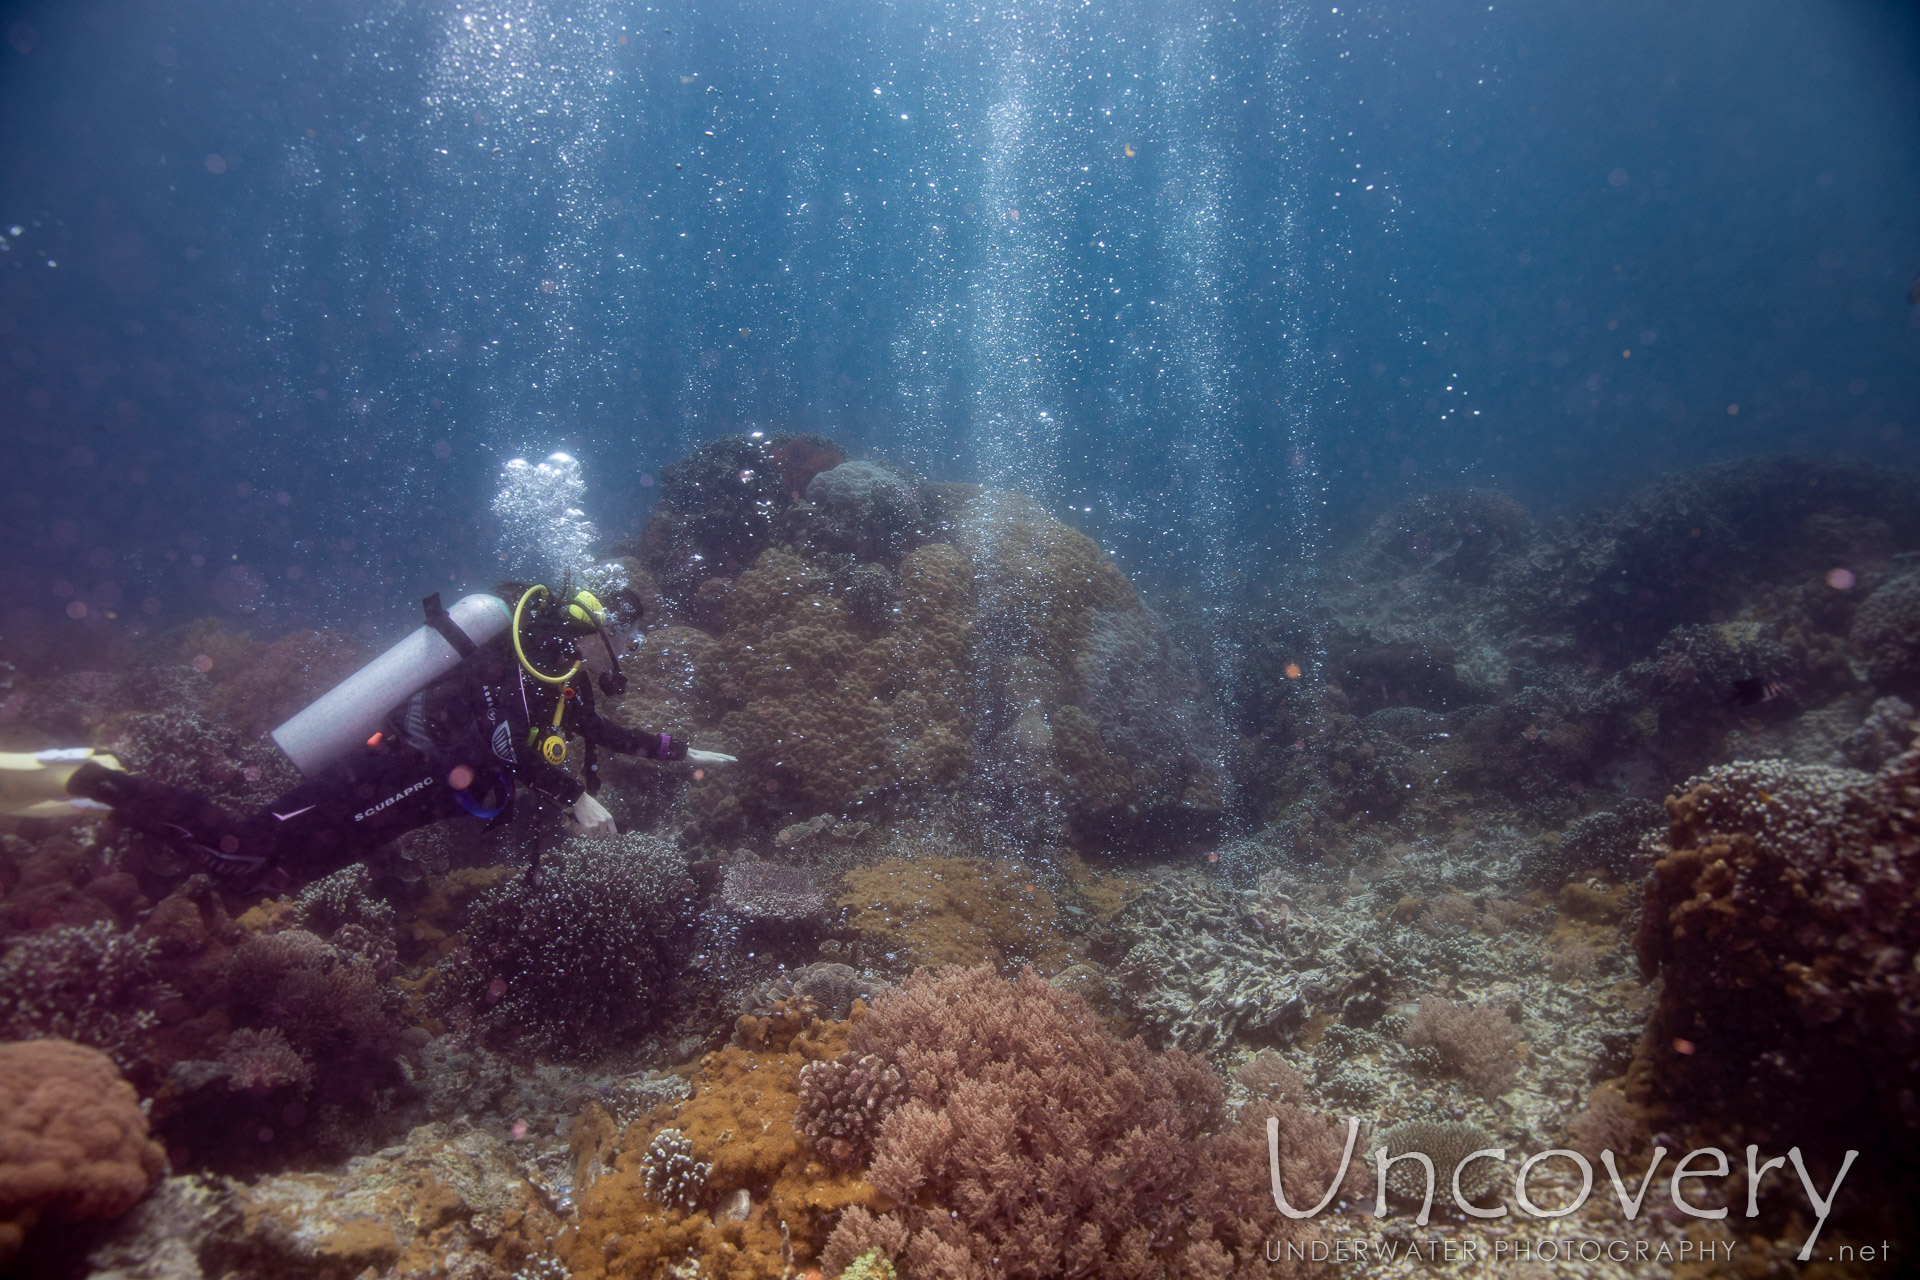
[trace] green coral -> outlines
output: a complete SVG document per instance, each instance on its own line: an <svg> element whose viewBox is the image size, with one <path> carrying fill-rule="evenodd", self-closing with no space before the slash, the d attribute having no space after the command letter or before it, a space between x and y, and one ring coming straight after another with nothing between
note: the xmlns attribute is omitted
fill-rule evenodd
<svg viewBox="0 0 1920 1280"><path fill-rule="evenodd" d="M891 1262L879 1248L874 1248L859 1257L840 1273L839 1280L897 1280L897 1273Z"/></svg>

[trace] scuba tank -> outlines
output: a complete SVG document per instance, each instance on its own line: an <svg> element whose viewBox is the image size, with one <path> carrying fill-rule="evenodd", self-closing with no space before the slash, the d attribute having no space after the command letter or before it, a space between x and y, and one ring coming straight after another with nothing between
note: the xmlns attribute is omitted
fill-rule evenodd
<svg viewBox="0 0 1920 1280"><path fill-rule="evenodd" d="M483 593L470 594L447 609L442 607L437 593L424 601L428 622L271 732L271 737L289 759L308 777L316 776L379 729L386 714L416 692L453 670L470 654L509 628L513 612L500 597Z"/></svg>

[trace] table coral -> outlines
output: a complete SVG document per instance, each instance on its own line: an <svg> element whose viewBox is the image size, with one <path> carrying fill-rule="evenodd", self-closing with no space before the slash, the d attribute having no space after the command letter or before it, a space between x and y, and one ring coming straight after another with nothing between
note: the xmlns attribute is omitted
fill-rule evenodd
<svg viewBox="0 0 1920 1280"><path fill-rule="evenodd" d="M0 1044L0 1268L7 1265L29 1231L40 1221L75 1221L118 1217L141 1199L161 1173L165 1157L158 1143L151 1141L138 1096L105 1053L64 1040L44 1039Z"/></svg>

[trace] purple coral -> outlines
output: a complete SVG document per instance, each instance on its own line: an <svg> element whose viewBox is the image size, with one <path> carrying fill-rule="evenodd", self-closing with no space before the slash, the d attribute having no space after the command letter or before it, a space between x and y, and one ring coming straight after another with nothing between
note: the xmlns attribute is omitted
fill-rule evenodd
<svg viewBox="0 0 1920 1280"><path fill-rule="evenodd" d="M304 1091L312 1077L312 1068L293 1047L278 1027L264 1029L244 1028L230 1033L218 1059L230 1088L237 1092L262 1095L290 1085Z"/></svg>

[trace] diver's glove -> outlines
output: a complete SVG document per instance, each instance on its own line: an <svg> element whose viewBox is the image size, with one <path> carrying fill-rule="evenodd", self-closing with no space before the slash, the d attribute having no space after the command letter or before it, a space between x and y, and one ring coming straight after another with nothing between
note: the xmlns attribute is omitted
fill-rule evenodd
<svg viewBox="0 0 1920 1280"><path fill-rule="evenodd" d="M26 753L0 753L0 814L17 817L74 817L85 810L102 810L108 806L83 785L91 776L121 769L115 757L86 748L69 748ZM81 787L69 785L80 774Z"/></svg>
<svg viewBox="0 0 1920 1280"><path fill-rule="evenodd" d="M611 813L591 795L584 793L574 803L566 820L566 826L569 834L587 836L612 836L617 834L617 828Z"/></svg>
<svg viewBox="0 0 1920 1280"><path fill-rule="evenodd" d="M692 763L711 765L731 764L737 762L737 757L721 753L696 749L688 749L685 754L685 759Z"/></svg>

